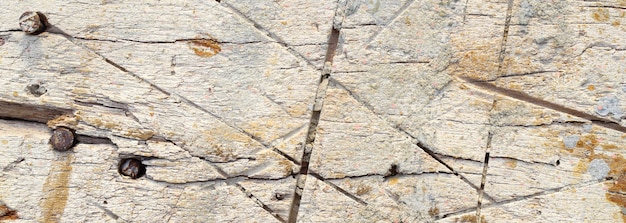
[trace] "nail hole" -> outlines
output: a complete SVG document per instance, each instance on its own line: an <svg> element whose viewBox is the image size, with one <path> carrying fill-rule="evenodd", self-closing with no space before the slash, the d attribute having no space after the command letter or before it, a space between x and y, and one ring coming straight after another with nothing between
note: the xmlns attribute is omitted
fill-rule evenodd
<svg viewBox="0 0 626 223"><path fill-rule="evenodd" d="M398 165L396 164L392 164L390 168L386 174L385 177L390 177L398 175Z"/></svg>
<svg viewBox="0 0 626 223"><path fill-rule="evenodd" d="M107 204L109 203L105 200L104 202L103 200L103 204Z"/></svg>
<svg viewBox="0 0 626 223"><path fill-rule="evenodd" d="M27 91L28 92L34 96L37 97L39 97L44 94L47 93L47 90L42 84L38 83L33 83L35 84L31 84L26 87Z"/></svg>
<svg viewBox="0 0 626 223"><path fill-rule="evenodd" d="M560 160L556 160L556 163L555 161L556 166L559 166L560 164Z"/></svg>
<svg viewBox="0 0 626 223"><path fill-rule="evenodd" d="M118 172L122 175L127 176L133 179L136 179L141 177L146 174L145 173L146 171L145 166L140 160L133 158L127 158L121 160L118 167Z"/></svg>
<svg viewBox="0 0 626 223"><path fill-rule="evenodd" d="M275 199L278 200L283 200L285 197L285 195L280 193L275 193L274 196Z"/></svg>

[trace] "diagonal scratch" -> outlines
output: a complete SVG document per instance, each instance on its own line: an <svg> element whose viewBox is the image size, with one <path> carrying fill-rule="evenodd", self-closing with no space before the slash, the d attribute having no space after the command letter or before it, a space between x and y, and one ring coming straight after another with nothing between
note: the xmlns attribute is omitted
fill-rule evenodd
<svg viewBox="0 0 626 223"><path fill-rule="evenodd" d="M246 131L228 123L224 121L218 116L214 114L190 100L182 96L173 94L161 88L157 85L143 78L131 71L130 71L105 57L99 53L80 43L75 38L56 27L52 27L53 29L49 32L60 34L77 46L81 47L98 56L106 62L120 70L136 78L145 83L149 84L150 86L168 96L173 96L189 105L210 115L234 129L246 135L252 139L267 147L268 146L259 139ZM235 185L250 198L252 199L265 210L281 222L286 222L276 212L270 209L267 205L263 204L260 200L250 193L246 191L244 187L237 183ZM222 176L228 179L230 177L224 171L215 164L211 164Z"/></svg>
<svg viewBox="0 0 626 223"><path fill-rule="evenodd" d="M364 45L366 46L368 45L375 39L385 30L399 18L401 14L403 14L409 7L411 5L416 1L414 0L408 0L394 15L389 21L384 24L382 24L383 26L384 27L370 37L366 42Z"/></svg>
<svg viewBox="0 0 626 223"><path fill-rule="evenodd" d="M491 91L512 98L519 100L542 107L567 114L584 119L591 121L593 124L618 131L626 134L626 127L622 126L615 122L609 119L599 117L558 104L538 98L529 95L523 92L500 87L492 83L476 80L464 77L455 77L460 79L461 82L469 84L485 90Z"/></svg>
<svg viewBox="0 0 626 223"><path fill-rule="evenodd" d="M417 141L417 146L425 152L431 157L451 171L463 181L478 192L480 188L474 184L444 161L438 156L430 146L423 143L418 138L407 131L398 126L391 123L383 118L378 114L374 110L373 106L363 100L361 100L348 88L335 79L332 79L333 83L347 91L350 96L354 98L359 104L367 109L375 115L378 119L383 121L391 127ZM489 195L485 193L484 197L492 201L495 201L495 199Z"/></svg>
<svg viewBox="0 0 626 223"><path fill-rule="evenodd" d="M339 192L357 202L361 204L366 206L368 205L367 202L366 202L354 195L342 188L334 184L318 174L311 171L309 174L310 175L327 184L332 187Z"/></svg>
<svg viewBox="0 0 626 223"><path fill-rule="evenodd" d="M298 52L289 45L281 38L275 34L271 32L260 24L250 18L233 6L226 2L221 2L220 4L226 6L224 7L230 10L236 15L248 22L252 24L254 28L263 33L268 37L274 40L283 47L291 54L302 61L306 62L310 66L315 69L318 70L317 66L310 61L306 59L303 55Z"/></svg>
<svg viewBox="0 0 626 223"><path fill-rule="evenodd" d="M120 70L125 73L130 75L147 84L151 87L168 96L173 97L215 118L219 121L225 124L231 128L243 134L267 148L286 158L290 160L295 160L291 157L285 155L287 154L277 152L276 149L266 143L257 137L250 133L238 127L231 123L227 122L221 117L216 114L211 112L203 107L181 95L174 94L162 88L157 85L120 65L111 60L107 58L101 54L77 41L77 39L61 30L60 28L52 26L49 31L50 33L59 34L61 35L77 46L81 47L103 59L104 61Z"/></svg>

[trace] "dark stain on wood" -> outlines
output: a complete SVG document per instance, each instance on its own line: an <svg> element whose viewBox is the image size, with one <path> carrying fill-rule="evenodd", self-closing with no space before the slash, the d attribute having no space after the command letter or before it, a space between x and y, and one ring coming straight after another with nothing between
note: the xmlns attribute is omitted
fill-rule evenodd
<svg viewBox="0 0 626 223"><path fill-rule="evenodd" d="M52 161L50 172L44 184L43 189L44 198L40 204L43 212L42 221L46 223L54 223L59 222L64 212L68 197L69 191L69 183L72 170L71 163L73 159L73 154L58 154L56 160Z"/></svg>
<svg viewBox="0 0 626 223"><path fill-rule="evenodd" d="M1 205L0 206L0 221L9 220L15 220L19 219L19 217L16 210L14 210L10 208L3 204Z"/></svg>

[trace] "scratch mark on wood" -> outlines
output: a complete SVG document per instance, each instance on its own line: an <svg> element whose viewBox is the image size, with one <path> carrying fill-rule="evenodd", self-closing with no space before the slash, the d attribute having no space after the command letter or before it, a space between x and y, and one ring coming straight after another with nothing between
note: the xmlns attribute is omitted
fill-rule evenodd
<svg viewBox="0 0 626 223"><path fill-rule="evenodd" d="M487 82L474 80L470 78L462 77L458 77L466 83L470 84L477 87L494 92L513 98L546 108L560 112L566 113L576 117L582 118L590 121L594 124L600 126L618 131L626 134L626 127L622 126L615 122L609 119L599 117L561 105L531 96L523 92L513 90L497 86L494 84Z"/></svg>
<svg viewBox="0 0 626 223"><path fill-rule="evenodd" d="M394 23L400 16L402 14L416 1L414 0L409 0L401 7L387 23L383 24L383 28L382 28L377 32L374 34L367 40L365 46L370 45L370 43L380 35L383 31L387 29L389 25Z"/></svg>
<svg viewBox="0 0 626 223"><path fill-rule="evenodd" d="M271 32L258 23L247 16L233 6L225 2L220 4L231 10L234 14L245 20L253 25L253 27L263 33L268 37L272 39L282 46L291 54L300 60L305 62L313 68L317 69L317 66L307 59L301 54L295 50L290 46L286 44L284 40L275 34Z"/></svg>

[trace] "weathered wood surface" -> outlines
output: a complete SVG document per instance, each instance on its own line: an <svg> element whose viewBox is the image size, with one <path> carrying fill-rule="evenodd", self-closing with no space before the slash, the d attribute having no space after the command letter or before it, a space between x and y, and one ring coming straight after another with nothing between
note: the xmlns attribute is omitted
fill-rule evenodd
<svg viewBox="0 0 626 223"><path fill-rule="evenodd" d="M0 221L15 222L390 222L556 222L626 222L626 121L624 117L626 92L626 1L460 0L381 0L141 1L24 1L0 1L0 206ZM42 11L54 27L36 37L20 32L17 20L24 11ZM69 152L55 152L48 143L52 128L63 126L77 130L79 143ZM147 168L146 175L135 180L117 173L121 158L140 158Z"/></svg>

